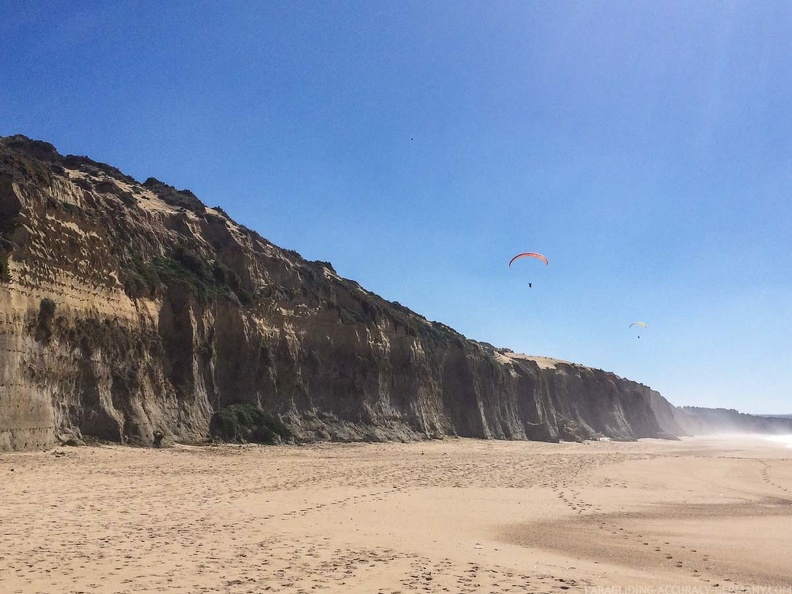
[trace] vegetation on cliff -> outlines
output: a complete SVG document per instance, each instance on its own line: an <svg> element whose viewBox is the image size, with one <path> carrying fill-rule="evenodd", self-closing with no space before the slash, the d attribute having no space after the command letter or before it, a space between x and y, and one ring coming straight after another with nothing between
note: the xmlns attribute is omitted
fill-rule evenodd
<svg viewBox="0 0 792 594"><path fill-rule="evenodd" d="M217 298L228 298L243 305L251 304L254 297L252 293L246 290L238 274L217 259L211 262L206 258L182 246L178 246L169 256L157 257L147 262L136 256L122 268L122 273L125 292L132 298L146 297L153 298L163 286L175 282L186 286L201 304L206 304Z"/></svg>
<svg viewBox="0 0 792 594"><path fill-rule="evenodd" d="M11 277L9 265L7 255L0 253L0 282L6 283L11 281Z"/></svg>
<svg viewBox="0 0 792 594"><path fill-rule="evenodd" d="M210 422L210 433L214 438L218 438L225 442L274 444L290 438L292 434L283 423L256 406L238 403L219 410L214 413Z"/></svg>

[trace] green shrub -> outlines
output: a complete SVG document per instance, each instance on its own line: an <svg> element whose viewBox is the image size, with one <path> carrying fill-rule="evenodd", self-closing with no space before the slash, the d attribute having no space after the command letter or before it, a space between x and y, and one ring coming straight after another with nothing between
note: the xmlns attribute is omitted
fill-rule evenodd
<svg viewBox="0 0 792 594"><path fill-rule="evenodd" d="M39 312L34 336L36 341L43 344L48 344L53 333L53 321L56 308L55 302L49 298L43 298L40 302Z"/></svg>
<svg viewBox="0 0 792 594"><path fill-rule="evenodd" d="M154 259L153 264L158 276L163 281L174 280L187 286L200 303L207 303L219 295L208 263L199 255L179 245L174 251L172 257L161 257Z"/></svg>
<svg viewBox="0 0 792 594"><path fill-rule="evenodd" d="M234 293L242 305L248 305L254 300L254 296L244 288L242 281L238 274L230 268L218 260L215 260L212 270L212 275L218 289L222 294Z"/></svg>
<svg viewBox="0 0 792 594"><path fill-rule="evenodd" d="M67 213L73 216L80 216L85 214L83 209L80 206L66 202L58 203L62 209Z"/></svg>
<svg viewBox="0 0 792 594"><path fill-rule="evenodd" d="M273 444L290 437L291 433L282 422L255 406L247 404L234 404L214 412L210 422L210 434L214 437L227 442L241 443L250 442L254 443Z"/></svg>
<svg viewBox="0 0 792 594"><path fill-rule="evenodd" d="M254 300L254 295L245 288L238 274L218 260L211 262L202 256L182 246L177 246L170 257L157 257L147 263L136 257L122 266L122 276L125 292L132 298L155 295L162 284L174 281L186 286L202 305L222 297L229 298L243 305L250 305Z"/></svg>
<svg viewBox="0 0 792 594"><path fill-rule="evenodd" d="M0 282L4 282L7 283L11 281L11 276L7 256L3 254L0 254Z"/></svg>
<svg viewBox="0 0 792 594"><path fill-rule="evenodd" d="M48 298L43 298L40 302L40 316L49 321L53 318L56 308L56 304L52 299Z"/></svg>
<svg viewBox="0 0 792 594"><path fill-rule="evenodd" d="M245 289L239 276L230 268L218 261L211 264L201 256L179 245L174 252L172 258L160 258L155 261L159 274L161 278L169 277L186 284L201 303L206 303L219 297L235 298L243 305L248 305L254 300L254 296Z"/></svg>
<svg viewBox="0 0 792 594"><path fill-rule="evenodd" d="M173 253L173 257L176 261L203 281L208 280L209 276L209 269L207 263L198 255L182 246L177 246Z"/></svg>
<svg viewBox="0 0 792 594"><path fill-rule="evenodd" d="M161 283L157 270L154 264L150 262L144 262L138 257L134 257L132 261L122 266L122 277L125 291L131 298L137 298L145 296L150 297L155 295Z"/></svg>

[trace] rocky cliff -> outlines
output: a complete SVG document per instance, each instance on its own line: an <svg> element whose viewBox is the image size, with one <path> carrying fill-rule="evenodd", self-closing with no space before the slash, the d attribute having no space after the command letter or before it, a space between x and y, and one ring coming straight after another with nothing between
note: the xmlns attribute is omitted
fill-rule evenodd
<svg viewBox="0 0 792 594"><path fill-rule="evenodd" d="M691 435L701 435L723 433L782 434L792 434L792 418L783 415L773 416L763 416L741 413L733 409L693 407L678 407L673 410L674 419L684 432Z"/></svg>
<svg viewBox="0 0 792 594"><path fill-rule="evenodd" d="M337 275L330 263L307 261L294 252L278 248L254 232L230 220L220 208L208 208L192 194L149 178L142 184L114 168L82 157L60 155L50 144L17 136L0 139L0 450L45 447L73 436L150 445L157 431L176 441L204 439L212 412L236 402L255 404L285 423L299 440L348 440L419 439L453 435L485 438L551 440L604 436L621 440L681 433L668 402L647 387L604 372L565 362L524 356L470 340L445 325L429 321L397 303L390 302Z"/></svg>

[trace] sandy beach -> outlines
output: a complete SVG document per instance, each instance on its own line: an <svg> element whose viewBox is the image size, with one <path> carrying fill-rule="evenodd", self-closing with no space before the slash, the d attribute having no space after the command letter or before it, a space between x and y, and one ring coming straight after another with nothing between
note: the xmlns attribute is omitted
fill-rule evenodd
<svg viewBox="0 0 792 594"><path fill-rule="evenodd" d="M163 450L109 446L61 448L47 452L0 454L0 593L106 593L159 592L191 593L316 592L402 593L413 592L665 592L792 592L792 451L783 444L755 439L692 438L679 441L568 443L503 442L456 439L418 443L328 444L305 446L177 446Z"/></svg>

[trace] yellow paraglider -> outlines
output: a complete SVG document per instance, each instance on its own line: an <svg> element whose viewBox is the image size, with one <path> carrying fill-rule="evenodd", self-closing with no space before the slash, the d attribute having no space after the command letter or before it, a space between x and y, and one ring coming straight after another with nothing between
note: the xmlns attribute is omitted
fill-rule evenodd
<svg viewBox="0 0 792 594"><path fill-rule="evenodd" d="M644 328L648 328L648 326L645 322L637 321L632 323L631 323L629 327L631 328L636 325ZM638 336L639 340L640 338L640 333Z"/></svg>

